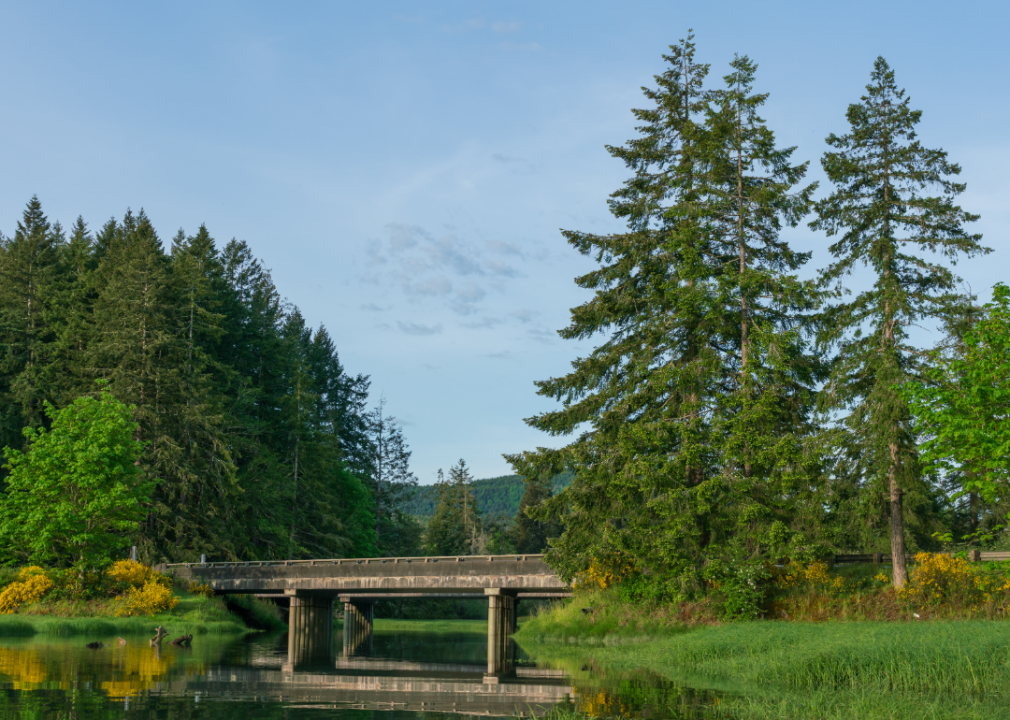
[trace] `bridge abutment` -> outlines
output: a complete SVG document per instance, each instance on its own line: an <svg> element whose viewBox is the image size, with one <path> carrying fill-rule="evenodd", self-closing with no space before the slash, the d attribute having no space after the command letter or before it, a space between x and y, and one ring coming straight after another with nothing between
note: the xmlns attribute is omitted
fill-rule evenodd
<svg viewBox="0 0 1010 720"><path fill-rule="evenodd" d="M363 652L367 653L371 650L374 618L374 601L368 600L344 601L343 646L343 656L348 656Z"/></svg>

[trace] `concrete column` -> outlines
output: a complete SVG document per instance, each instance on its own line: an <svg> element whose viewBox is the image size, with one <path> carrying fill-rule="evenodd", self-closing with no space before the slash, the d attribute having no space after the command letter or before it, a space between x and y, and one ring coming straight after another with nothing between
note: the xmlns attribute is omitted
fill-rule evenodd
<svg viewBox="0 0 1010 720"><path fill-rule="evenodd" d="M361 600L359 601L344 601L344 610L343 656L347 656L371 652L372 644L374 616L374 601Z"/></svg>
<svg viewBox="0 0 1010 720"><path fill-rule="evenodd" d="M298 666L328 663L332 661L333 641L333 599L327 597L291 596L288 623L288 665L292 669Z"/></svg>
<svg viewBox="0 0 1010 720"><path fill-rule="evenodd" d="M515 628L515 618L516 598L497 589L484 589L488 597L488 634L487 671L488 675L500 676L514 671L514 654L511 636Z"/></svg>

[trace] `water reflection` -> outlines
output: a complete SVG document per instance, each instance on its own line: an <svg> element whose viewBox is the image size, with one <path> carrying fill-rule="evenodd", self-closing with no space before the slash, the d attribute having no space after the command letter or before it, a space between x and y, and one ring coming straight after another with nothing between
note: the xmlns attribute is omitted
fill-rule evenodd
<svg viewBox="0 0 1010 720"><path fill-rule="evenodd" d="M112 637L104 649L88 650L81 639L0 640L0 717L67 718L213 718L251 720L270 718L350 717L361 710L380 711L391 720L420 718L415 713L512 717L542 714L560 703L599 716L695 718L714 699L701 693L690 693L648 674L608 675L594 666L564 661L533 661L511 642L501 650L508 664L503 672L488 673L487 635L462 633L374 633L371 652L344 657L336 644L326 662L292 663L288 635L236 637L196 636L192 649L148 647L146 639L137 638L120 647Z"/></svg>

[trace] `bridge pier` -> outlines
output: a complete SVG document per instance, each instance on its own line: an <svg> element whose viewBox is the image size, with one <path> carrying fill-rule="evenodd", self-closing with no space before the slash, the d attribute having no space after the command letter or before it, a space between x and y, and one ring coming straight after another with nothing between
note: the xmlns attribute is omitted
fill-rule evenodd
<svg viewBox="0 0 1010 720"><path fill-rule="evenodd" d="M332 597L312 596L300 596L296 594L290 598L288 641L288 665L293 669L299 666L329 663L333 658L333 619L334 603Z"/></svg>
<svg viewBox="0 0 1010 720"><path fill-rule="evenodd" d="M516 613L518 600L515 595L499 588L486 588L484 592L488 599L488 631L487 674L498 676L511 673L514 669L514 644L511 638L516 629Z"/></svg>
<svg viewBox="0 0 1010 720"><path fill-rule="evenodd" d="M344 602L343 645L343 653L345 657L361 652L370 653L372 644L375 600L349 600Z"/></svg>

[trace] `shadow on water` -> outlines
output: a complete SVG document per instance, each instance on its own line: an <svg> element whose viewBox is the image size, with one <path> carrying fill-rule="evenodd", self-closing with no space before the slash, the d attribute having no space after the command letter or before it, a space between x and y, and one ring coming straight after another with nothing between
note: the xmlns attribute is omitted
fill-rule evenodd
<svg viewBox="0 0 1010 720"><path fill-rule="evenodd" d="M106 637L106 648L88 650L80 640L34 639L6 641L0 647L0 717L50 719L161 718L172 720L207 718L254 720L260 718L371 717L380 710L383 718L476 715L507 717L543 715L556 708L599 716L703 718L712 707L713 697L680 688L646 672L611 675L590 665L575 667L532 662L510 639L500 651L506 661L497 673L488 673L488 636L473 633L383 632L377 629L366 652L343 652L338 637L329 658L314 657L311 662L291 663L288 634L256 635L240 638L206 635L195 638L192 649L171 647L151 648L145 639L131 637L125 647Z"/></svg>

